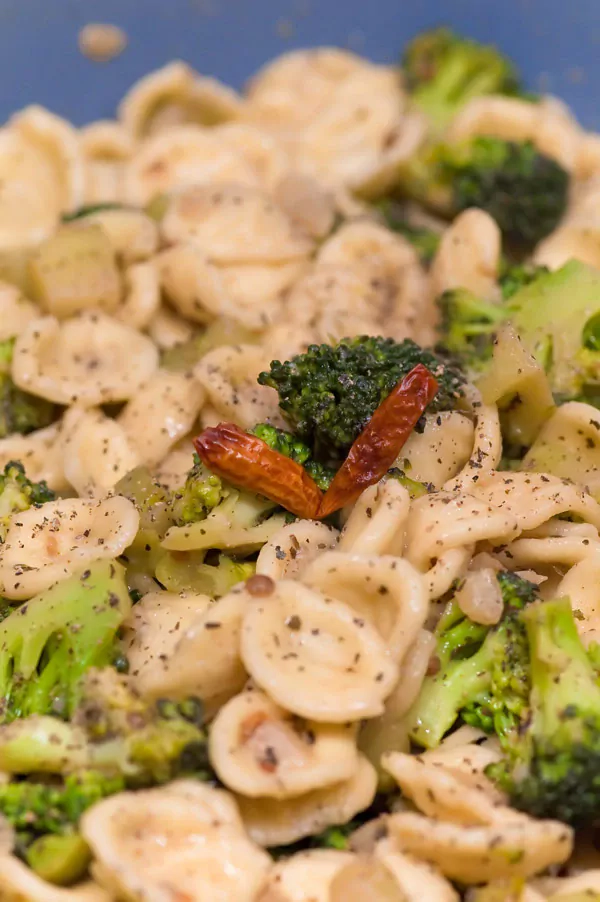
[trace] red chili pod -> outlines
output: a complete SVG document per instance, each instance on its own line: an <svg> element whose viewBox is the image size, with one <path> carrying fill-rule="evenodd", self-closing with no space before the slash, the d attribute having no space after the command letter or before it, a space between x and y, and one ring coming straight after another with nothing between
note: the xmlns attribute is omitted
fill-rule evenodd
<svg viewBox="0 0 600 902"><path fill-rule="evenodd" d="M194 446L201 460L212 472L238 486L264 496L301 518L316 518L323 494L316 484L300 464L273 450L261 439L247 433L232 423L222 423L217 426L206 429L194 439Z"/></svg>
<svg viewBox="0 0 600 902"><path fill-rule="evenodd" d="M352 502L367 488L380 480L393 464L416 424L438 391L438 381L424 365L418 364L401 380L379 406L363 431L354 442L344 463L336 475L324 496L317 517L323 518Z"/></svg>

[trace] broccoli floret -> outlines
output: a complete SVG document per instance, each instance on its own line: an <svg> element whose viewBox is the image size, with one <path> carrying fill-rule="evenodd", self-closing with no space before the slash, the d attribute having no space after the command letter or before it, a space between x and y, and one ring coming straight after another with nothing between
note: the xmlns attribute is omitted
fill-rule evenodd
<svg viewBox="0 0 600 902"><path fill-rule="evenodd" d="M93 564L86 570L54 585L21 606L0 623L0 720L5 722L32 714L54 714L67 718L73 711L79 698L81 677L91 667L111 664L118 629L130 612L131 604L122 567L114 561L104 560Z"/></svg>
<svg viewBox="0 0 600 902"><path fill-rule="evenodd" d="M32 395L22 390L15 385L11 377L10 370L12 361L15 339L8 339L0 343L0 439L15 433L26 434L45 427L49 425L54 421L56 413L56 405L42 398Z"/></svg>
<svg viewBox="0 0 600 902"><path fill-rule="evenodd" d="M568 198L569 176L559 163L540 153L531 142L517 143L491 137L477 137L459 144L427 144L401 168L397 189L444 216L451 218L467 208L476 207L487 211L496 221L506 239L517 246L531 246L546 236L556 227L566 208Z"/></svg>
<svg viewBox="0 0 600 902"><path fill-rule="evenodd" d="M591 824L600 814L600 690L597 674L580 640L569 598L533 604L521 615L528 638L531 688L528 717L518 730L511 731L502 743L507 759L488 769L488 773L507 792L513 806L539 817L552 817L575 826Z"/></svg>
<svg viewBox="0 0 600 902"><path fill-rule="evenodd" d="M322 491L327 491L335 474L335 469L324 465L312 459L311 448L290 433L267 424L258 424L250 432L260 438L271 448L302 465L307 472Z"/></svg>
<svg viewBox="0 0 600 902"><path fill-rule="evenodd" d="M512 264L504 262L502 266L499 281L503 299L506 301L513 297L519 290L533 282L540 276L550 272L548 267L531 263Z"/></svg>
<svg viewBox="0 0 600 902"><path fill-rule="evenodd" d="M309 445L315 458L327 463L344 458L353 442L364 428L376 409L398 382L418 363L422 363L436 376L440 387L436 397L430 406L432 410L454 409L461 396L466 379L462 373L431 351L424 349L409 339L399 342L389 338L361 336L331 345L313 345L304 353L287 362L273 361L269 371L261 373L258 378L259 383L276 389L279 395L279 405L293 432Z"/></svg>
<svg viewBox="0 0 600 902"><path fill-rule="evenodd" d="M465 721L499 734L509 731L521 717L527 702L528 684L527 645L524 628L519 617L519 612L537 596L536 586L514 574L499 573L497 577L504 605L503 615L499 623L491 628L475 623L463 614L455 600L450 601L435 630L437 642L435 661L437 672L426 677L418 698L409 715L410 734L414 741L427 748L436 747L461 714Z"/></svg>
<svg viewBox="0 0 600 902"><path fill-rule="evenodd" d="M445 292L437 299L440 311L439 348L452 355L471 368L479 368L483 362L491 357L493 345L493 337L500 324L506 320L507 314L505 307L481 299L468 289L456 288Z"/></svg>
<svg viewBox="0 0 600 902"><path fill-rule="evenodd" d="M441 27L418 34L407 44L402 61L407 83L413 102L426 113L435 127L443 128L466 102L476 97L492 94L504 94L513 95L519 93L519 79L513 64L495 46L488 46L458 35L449 29Z"/></svg>
<svg viewBox="0 0 600 902"><path fill-rule="evenodd" d="M173 507L174 520L182 525L192 523L205 518L228 494L227 488L219 477L209 471L201 461L198 455L194 453L193 458L193 465L188 474L183 488L175 493Z"/></svg>
<svg viewBox="0 0 600 902"><path fill-rule="evenodd" d="M402 204L392 198L385 198L377 203L377 207L389 229L401 235L409 241L415 248L423 265L427 268L431 263L438 249L441 238L441 233L425 227L413 226L406 221Z"/></svg>
<svg viewBox="0 0 600 902"><path fill-rule="evenodd" d="M4 539L9 519L12 514L24 511L35 505L41 505L56 498L55 493L49 489L45 481L33 482L27 478L23 465L17 461L11 461L5 465L4 470L0 475L0 542Z"/></svg>
<svg viewBox="0 0 600 902"><path fill-rule="evenodd" d="M63 781L54 783L23 780L7 783L0 785L0 811L18 833L25 834L32 838L48 834L62 834L69 831L77 823L84 812L90 807L106 797L125 790L125 779L119 775L111 775L98 771L83 771L66 776Z"/></svg>

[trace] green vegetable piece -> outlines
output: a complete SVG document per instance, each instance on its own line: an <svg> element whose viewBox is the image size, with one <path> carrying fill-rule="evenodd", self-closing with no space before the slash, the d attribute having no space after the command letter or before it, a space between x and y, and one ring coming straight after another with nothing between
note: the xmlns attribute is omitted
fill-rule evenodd
<svg viewBox="0 0 600 902"><path fill-rule="evenodd" d="M44 399L28 393L17 387L14 383L10 373L12 361L15 339L11 338L0 343L0 439L16 433L25 435L49 425L54 421L57 411L56 405Z"/></svg>
<svg viewBox="0 0 600 902"><path fill-rule="evenodd" d="M311 450L308 445L298 439L293 435L268 424L259 424L249 431L260 438L272 449L301 464L322 491L327 491L334 477L336 471L333 467L328 467L312 459Z"/></svg>
<svg viewBox="0 0 600 902"><path fill-rule="evenodd" d="M63 214L61 218L63 223L67 223L75 221L97 213L106 211L124 209L124 205L114 202L99 203L82 206L72 212Z"/></svg>
<svg viewBox="0 0 600 902"><path fill-rule="evenodd" d="M84 877L91 860L91 854L89 848L83 838L77 832L72 834L43 836L35 840L28 848L26 852L26 860L31 869L40 877L50 883L61 886L70 886Z"/></svg>
<svg viewBox="0 0 600 902"><path fill-rule="evenodd" d="M220 317L202 331L187 341L176 345L164 351L161 358L161 365L166 369L178 371L189 371L210 351L226 345L254 344L259 341L258 333L252 332L234 320L224 317Z"/></svg>
<svg viewBox="0 0 600 902"><path fill-rule="evenodd" d="M367 424L375 410L400 380L418 363L422 363L434 373L439 383L439 391L429 410L455 409L462 395L466 377L460 371L432 352L424 349L409 339L399 342L389 338L362 336L344 340L334 345L312 345L306 352L286 362L272 361L269 371L259 374L258 383L276 389L279 395L279 405L293 433L309 446L316 460L329 464L344 459L351 445Z"/></svg>
<svg viewBox="0 0 600 902"><path fill-rule="evenodd" d="M50 490L45 481L33 482L27 478L23 465L17 461L10 461L5 466L4 470L0 475L0 541L4 539L9 519L15 513L24 511L33 506L41 505L56 498L55 493Z"/></svg>
<svg viewBox="0 0 600 902"><path fill-rule="evenodd" d="M103 560L94 563L86 570L54 585L18 608L0 624L0 678L1 720L7 721L32 714L55 714L67 717L72 713L78 701L80 680L89 668L109 665L117 632L131 609L131 603L124 577L124 567L112 560Z"/></svg>

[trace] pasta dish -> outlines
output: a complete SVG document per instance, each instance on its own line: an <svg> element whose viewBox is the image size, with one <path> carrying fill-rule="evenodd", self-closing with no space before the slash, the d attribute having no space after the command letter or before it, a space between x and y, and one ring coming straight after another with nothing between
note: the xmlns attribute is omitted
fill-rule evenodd
<svg viewBox="0 0 600 902"><path fill-rule="evenodd" d="M0 900L28 902L564 902L600 899L600 536L600 136L585 131L558 98L527 94L511 62L497 50L438 27L408 42L400 65L382 66L334 47L290 52L267 64L241 94L177 61L142 79L125 96L115 118L78 129L41 106L15 113L0 134Z"/></svg>

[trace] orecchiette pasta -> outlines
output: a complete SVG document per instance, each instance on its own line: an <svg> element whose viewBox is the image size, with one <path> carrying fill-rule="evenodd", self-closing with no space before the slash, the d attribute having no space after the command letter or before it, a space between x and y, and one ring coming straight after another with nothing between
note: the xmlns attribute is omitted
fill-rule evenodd
<svg viewBox="0 0 600 902"><path fill-rule="evenodd" d="M319 721L339 723L375 716L383 712L383 701L390 693L398 677L398 668L383 639L372 625L347 604L324 596L290 580L282 580L273 584L268 597L253 597L248 589L244 591L245 608L241 638L241 655L249 674L279 704L298 715Z"/></svg>
<svg viewBox="0 0 600 902"><path fill-rule="evenodd" d="M336 546L339 533L336 529L321 522L304 520L283 526L263 547L259 553L257 560L256 572L274 579L286 579L299 578L310 563L326 550Z"/></svg>
<svg viewBox="0 0 600 902"><path fill-rule="evenodd" d="M328 849L315 849L300 853L275 864L269 873L266 880L257 897L256 902L331 902L330 887L337 873L353 860L353 856L347 852Z"/></svg>
<svg viewBox="0 0 600 902"><path fill-rule="evenodd" d="M119 424L136 450L139 460L148 465L155 465L163 459L176 442L190 431L201 409L205 396L202 388L191 374L174 372L159 368L138 390L134 398L129 401L118 418Z"/></svg>
<svg viewBox="0 0 600 902"><path fill-rule="evenodd" d="M465 211L459 215L443 234L431 270L431 287L435 297L450 289L465 288L477 295L494 300L498 293L497 282L501 252L501 232L495 221L484 211L473 208Z"/></svg>
<svg viewBox="0 0 600 902"><path fill-rule="evenodd" d="M115 312L115 318L127 326L139 329L149 327L158 313L161 300L159 273L153 260L132 264L124 273L124 297L122 303Z"/></svg>
<svg viewBox="0 0 600 902"><path fill-rule="evenodd" d="M231 699L218 713L211 729L209 750L213 766L226 787L246 797L265 797L277 799L288 799L350 778L358 768L355 724L321 724L296 717L275 704L262 692L254 690L245 692Z"/></svg>
<svg viewBox="0 0 600 902"><path fill-rule="evenodd" d="M41 316L41 312L35 303L24 297L18 288L7 283L0 282L0 341L4 341L18 335L34 320Z"/></svg>
<svg viewBox="0 0 600 902"><path fill-rule="evenodd" d="M64 461L64 472L69 483L81 497L92 497L105 494L115 487L118 481L141 463L141 459L135 444L116 420L108 417L99 409L88 410L72 407L66 413L62 422L59 445Z"/></svg>
<svg viewBox="0 0 600 902"><path fill-rule="evenodd" d="M153 343L135 330L100 312L88 312L60 323L52 316L32 321L16 340L11 376L20 387L60 404L78 404L90 406L129 399L154 371L158 363L158 353Z"/></svg>
<svg viewBox="0 0 600 902"><path fill-rule="evenodd" d="M61 499L14 515L10 518L4 542L0 546L0 590L6 597L17 600L28 598L80 569L84 569L87 563L100 559L118 557L133 540L138 529L139 515L134 505L123 496L115 496L98 502L84 499Z"/></svg>
<svg viewBox="0 0 600 902"><path fill-rule="evenodd" d="M260 845L267 847L292 843L304 837L320 832L328 826L347 822L370 805L375 795L377 780L376 771L362 755L355 773L350 779L286 800L264 798L250 799L240 796L236 797L245 826L251 838Z"/></svg>
<svg viewBox="0 0 600 902"><path fill-rule="evenodd" d="M392 479L382 482L365 490L354 505L341 533L339 544L340 552L360 552L364 554L378 554L401 555L404 543L404 531L410 507L410 498L407 489Z"/></svg>
<svg viewBox="0 0 600 902"><path fill-rule="evenodd" d="M194 902L207 898L225 901L232 898L245 902L252 902L270 864L270 858L245 836L234 801L221 791L190 781L180 781L166 787L133 794L123 793L96 805L82 820L82 831L95 856L94 870L98 880L113 894L134 900L152 899L161 902L186 897Z"/></svg>
<svg viewBox="0 0 600 902"><path fill-rule="evenodd" d="M46 481L50 488L58 492L66 491L70 485L66 478L62 451L61 430L59 424L54 424L46 428L38 430L24 436L17 434L12 435L0 440L0 465L3 469L10 461L17 460L21 461L31 479Z"/></svg>

